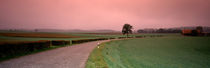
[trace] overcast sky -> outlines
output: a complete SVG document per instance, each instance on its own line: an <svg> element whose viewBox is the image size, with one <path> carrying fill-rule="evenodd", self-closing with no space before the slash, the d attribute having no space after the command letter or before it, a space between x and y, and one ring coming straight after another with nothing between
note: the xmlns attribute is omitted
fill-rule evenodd
<svg viewBox="0 0 210 68"><path fill-rule="evenodd" d="M102 29L106 29L121 30L123 24L128 23L134 26L135 29L144 28L166 28L170 27L191 26L199 26L197 25L206 26L210 26L210 0L0 0L0 29L85 29L89 30L93 29L95 30Z"/></svg>

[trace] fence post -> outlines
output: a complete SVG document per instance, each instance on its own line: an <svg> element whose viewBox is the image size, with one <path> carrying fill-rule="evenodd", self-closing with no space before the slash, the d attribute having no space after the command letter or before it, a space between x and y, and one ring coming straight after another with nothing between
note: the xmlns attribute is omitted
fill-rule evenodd
<svg viewBox="0 0 210 68"><path fill-rule="evenodd" d="M72 45L72 40L70 40L70 45Z"/></svg>
<svg viewBox="0 0 210 68"><path fill-rule="evenodd" d="M50 48L52 45L52 39L50 42Z"/></svg>

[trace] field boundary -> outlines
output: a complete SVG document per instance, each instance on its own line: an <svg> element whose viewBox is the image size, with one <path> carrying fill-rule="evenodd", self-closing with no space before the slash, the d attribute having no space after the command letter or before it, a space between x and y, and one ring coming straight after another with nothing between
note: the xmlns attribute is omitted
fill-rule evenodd
<svg viewBox="0 0 210 68"><path fill-rule="evenodd" d="M111 40L107 42L104 42L100 44L95 48L94 49L90 54L88 58L88 59L85 64L85 68L108 68L108 66L104 58L102 51L104 48L106 43L115 42L115 41L128 40L126 39L113 39L115 40ZM130 39L136 39L134 38L127 38Z"/></svg>
<svg viewBox="0 0 210 68"><path fill-rule="evenodd" d="M79 44L87 42L98 41L103 40L107 40L110 38L98 38L94 39L88 39L72 40L67 41L65 40L51 40L53 41L44 40L29 42L25 42L17 43L19 42L13 43L4 43L0 44L1 48L0 49L0 62L14 58L15 58L23 56L32 54L45 51L48 50L54 49L67 46L71 46L77 44Z"/></svg>

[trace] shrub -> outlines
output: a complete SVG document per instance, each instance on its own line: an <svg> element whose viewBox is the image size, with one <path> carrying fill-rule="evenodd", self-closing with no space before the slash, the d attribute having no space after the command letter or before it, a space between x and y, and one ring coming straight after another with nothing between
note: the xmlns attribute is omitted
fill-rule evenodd
<svg viewBox="0 0 210 68"><path fill-rule="evenodd" d="M118 37L118 39L123 39L127 37L125 37Z"/></svg>
<svg viewBox="0 0 210 68"><path fill-rule="evenodd" d="M114 38L108 38L111 39L116 39Z"/></svg>
<svg viewBox="0 0 210 68"><path fill-rule="evenodd" d="M70 45L70 41L60 40L54 40L50 43L53 43L51 44L57 46L60 45Z"/></svg>
<svg viewBox="0 0 210 68"><path fill-rule="evenodd" d="M100 40L108 40L108 38L98 38L94 39L86 39L76 40L72 40L72 44L75 44L87 42Z"/></svg>
<svg viewBox="0 0 210 68"><path fill-rule="evenodd" d="M27 53L32 52L36 50L47 48L51 47L50 46L50 41L38 41L34 42L26 42L12 43L8 43L0 44L1 48L0 46L0 58L3 57L5 57L15 55Z"/></svg>
<svg viewBox="0 0 210 68"><path fill-rule="evenodd" d="M143 36L134 36L137 38L143 38Z"/></svg>

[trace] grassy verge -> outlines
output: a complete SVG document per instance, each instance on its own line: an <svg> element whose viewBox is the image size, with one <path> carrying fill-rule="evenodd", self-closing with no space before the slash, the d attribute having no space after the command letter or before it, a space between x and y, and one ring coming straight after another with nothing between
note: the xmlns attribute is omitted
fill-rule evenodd
<svg viewBox="0 0 210 68"><path fill-rule="evenodd" d="M132 39L111 42L109 42L101 45L104 47L97 48L92 52L89 58L87 63L86 68L104 68L102 67L108 68L209 68L210 66L210 42L210 37L186 37L174 36L172 37L164 37L152 38ZM97 66L101 66L101 67L97 67Z"/></svg>
<svg viewBox="0 0 210 68"><path fill-rule="evenodd" d="M89 57L89 58L86 64L86 68L108 68L108 67L104 59L104 57L102 51L103 50L105 46L104 47L105 43L100 44L97 48L94 49ZM99 48L98 49L98 47L99 47Z"/></svg>

